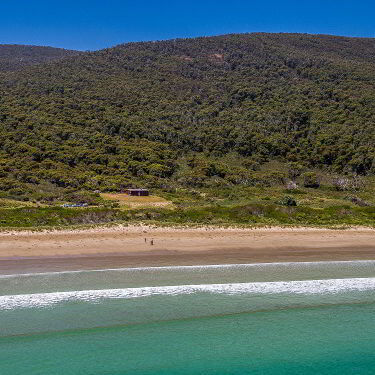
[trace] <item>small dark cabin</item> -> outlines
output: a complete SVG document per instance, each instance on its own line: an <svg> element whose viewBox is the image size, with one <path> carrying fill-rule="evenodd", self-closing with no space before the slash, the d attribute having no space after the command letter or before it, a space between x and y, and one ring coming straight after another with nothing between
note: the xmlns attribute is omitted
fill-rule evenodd
<svg viewBox="0 0 375 375"><path fill-rule="evenodd" d="M124 192L127 194L131 196L149 196L149 190L145 189L128 189Z"/></svg>

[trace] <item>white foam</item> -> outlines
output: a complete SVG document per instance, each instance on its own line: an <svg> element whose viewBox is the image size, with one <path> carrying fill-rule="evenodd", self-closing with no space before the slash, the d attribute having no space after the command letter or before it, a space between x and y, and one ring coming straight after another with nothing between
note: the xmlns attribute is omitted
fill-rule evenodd
<svg viewBox="0 0 375 375"><path fill-rule="evenodd" d="M318 294L335 294L343 292L375 290L375 278L353 278L349 279L310 280L302 281L290 281L218 284L188 285L133 288L75 291L20 295L0 296L0 310L6 310L19 308L46 307L54 305L59 303L73 301L79 301L97 303L106 299L128 299L153 296L168 296L185 295L199 293L204 293L232 295L293 294L309 295Z"/></svg>
<svg viewBox="0 0 375 375"><path fill-rule="evenodd" d="M190 270L219 269L244 268L270 267L274 266L291 267L298 267L320 265L342 265L349 264L366 265L371 264L375 266L375 260L359 260L355 261L327 261L305 262L281 262L259 263L231 264L205 265L172 266L156 267L136 267L118 268L98 269L90 270L84 269L78 270L64 271L37 273L24 273L4 275L0 275L0 279L4 279L24 277L43 276L86 273L116 272L127 271L131 272L142 271L167 271Z"/></svg>

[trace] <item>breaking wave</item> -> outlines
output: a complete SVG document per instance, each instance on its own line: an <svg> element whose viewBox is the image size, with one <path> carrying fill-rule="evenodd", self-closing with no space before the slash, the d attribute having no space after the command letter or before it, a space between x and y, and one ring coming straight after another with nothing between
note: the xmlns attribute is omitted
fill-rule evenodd
<svg viewBox="0 0 375 375"><path fill-rule="evenodd" d="M201 293L206 293L228 295L253 295L276 294L298 294L302 295L325 294L336 294L344 292L363 291L375 290L375 278L353 278L349 279L339 279L317 280L264 282L220 284L186 285L112 289L59 292L1 296L0 299L0 310L8 310L22 308L48 307L60 303L77 301L95 303L99 303L106 299L128 299L155 296L170 296L185 295Z"/></svg>

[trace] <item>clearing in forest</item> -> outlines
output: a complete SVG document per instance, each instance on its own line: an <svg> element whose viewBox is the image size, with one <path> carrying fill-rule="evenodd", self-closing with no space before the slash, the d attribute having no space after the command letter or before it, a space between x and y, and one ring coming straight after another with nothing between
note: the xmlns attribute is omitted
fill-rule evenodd
<svg viewBox="0 0 375 375"><path fill-rule="evenodd" d="M156 196L152 195L148 196L131 196L124 193L100 193L101 197L106 200L110 200L118 202L121 208L138 208L161 207L172 207L173 205L172 203L161 197Z"/></svg>

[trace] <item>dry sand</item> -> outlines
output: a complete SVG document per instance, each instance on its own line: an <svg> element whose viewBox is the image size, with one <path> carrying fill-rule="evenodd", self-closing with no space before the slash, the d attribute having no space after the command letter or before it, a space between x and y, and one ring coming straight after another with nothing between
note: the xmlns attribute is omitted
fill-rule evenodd
<svg viewBox="0 0 375 375"><path fill-rule="evenodd" d="M136 226L130 227L102 228L77 231L19 232L0 233L0 273L56 271L62 270L149 266L272 262L344 260L375 259L375 230L362 228L343 230L336 230L303 228L291 229L280 228L258 229L238 229L202 228L198 229L158 228Z"/></svg>

